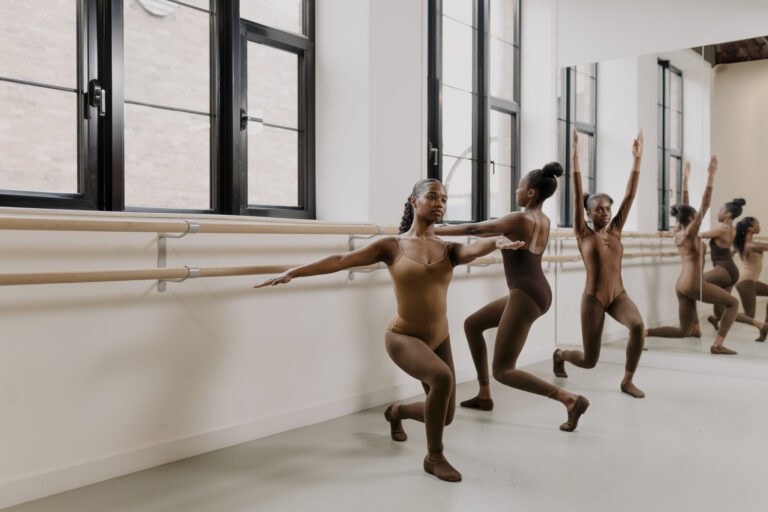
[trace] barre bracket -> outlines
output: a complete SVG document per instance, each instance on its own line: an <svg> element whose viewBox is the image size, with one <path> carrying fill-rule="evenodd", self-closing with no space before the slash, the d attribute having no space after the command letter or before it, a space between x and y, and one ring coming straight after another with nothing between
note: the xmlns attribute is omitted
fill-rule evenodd
<svg viewBox="0 0 768 512"><path fill-rule="evenodd" d="M175 239L179 239L184 237L189 234L195 234L199 233L200 225L197 221L185 221L188 227L187 231L179 234L157 233L157 244L158 248L157 259L157 268L166 268L167 252L167 245L166 240L170 238ZM187 279L194 278L199 276L199 268L187 266L190 275L186 278L163 280L157 280L157 288L158 292L165 292L167 281L174 282L182 282Z"/></svg>

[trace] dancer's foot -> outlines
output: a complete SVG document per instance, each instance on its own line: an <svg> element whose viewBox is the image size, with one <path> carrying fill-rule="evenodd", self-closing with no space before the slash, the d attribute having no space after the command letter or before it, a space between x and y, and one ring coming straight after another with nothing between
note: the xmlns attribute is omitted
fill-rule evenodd
<svg viewBox="0 0 768 512"><path fill-rule="evenodd" d="M460 402L460 406L462 407L487 411L493 410L493 400L489 398L482 398L477 396L470 399Z"/></svg>
<svg viewBox="0 0 768 512"><path fill-rule="evenodd" d="M717 354L730 355L737 354L737 352L733 350L727 348L721 345L720 346L712 345L709 351L713 354Z"/></svg>
<svg viewBox="0 0 768 512"><path fill-rule="evenodd" d="M757 341L762 342L766 340L766 335L768 335L768 323L764 323L762 328L760 329L760 333L758 338L754 340Z"/></svg>
<svg viewBox="0 0 768 512"><path fill-rule="evenodd" d="M620 384L620 388L622 392L630 395L636 398L645 398L645 393L639 389L634 385L632 381Z"/></svg>
<svg viewBox="0 0 768 512"><path fill-rule="evenodd" d="M430 454L425 457L423 465L425 471L433 475L442 480L453 482L457 482L462 480L462 476L456 469L451 466L442 454Z"/></svg>
<svg viewBox="0 0 768 512"><path fill-rule="evenodd" d="M692 332L691 333L691 337L700 338L701 338L701 329L699 325L697 323L693 328Z"/></svg>
<svg viewBox="0 0 768 512"><path fill-rule="evenodd" d="M719 330L719 318L713 315L710 315L707 319L714 328L716 332Z"/></svg>
<svg viewBox="0 0 768 512"><path fill-rule="evenodd" d="M563 378L567 378L568 376L565 370L564 361L562 358L562 352L560 349L556 349L553 354L553 371L555 376Z"/></svg>
<svg viewBox="0 0 768 512"><path fill-rule="evenodd" d="M407 440L407 435L404 430L400 419L397 414L399 411L399 406L392 404L385 410L384 415L385 419L390 423L391 437L394 441L402 442Z"/></svg>
<svg viewBox="0 0 768 512"><path fill-rule="evenodd" d="M564 431L570 432L574 431L577 427L580 416L585 413L590 404L588 400L583 396L579 395L573 405L574 406L568 408L568 421L562 424L559 428Z"/></svg>

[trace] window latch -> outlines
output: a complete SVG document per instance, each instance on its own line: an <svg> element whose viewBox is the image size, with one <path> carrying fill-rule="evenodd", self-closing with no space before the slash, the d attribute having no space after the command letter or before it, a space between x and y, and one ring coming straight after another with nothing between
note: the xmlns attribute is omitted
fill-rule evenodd
<svg viewBox="0 0 768 512"><path fill-rule="evenodd" d="M438 165L439 152L438 148L433 146L431 142L429 144L429 153L432 160L433 165L436 166Z"/></svg>
<svg viewBox="0 0 768 512"><path fill-rule="evenodd" d="M98 109L98 116L102 117L106 115L107 103L107 91L102 88L98 80L92 80L89 82L88 91L89 105Z"/></svg>

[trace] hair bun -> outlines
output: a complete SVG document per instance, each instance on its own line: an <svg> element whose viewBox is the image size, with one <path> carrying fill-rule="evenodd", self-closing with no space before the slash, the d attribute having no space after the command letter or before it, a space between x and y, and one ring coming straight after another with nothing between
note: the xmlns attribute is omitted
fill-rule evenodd
<svg viewBox="0 0 768 512"><path fill-rule="evenodd" d="M740 206L744 206L746 203L746 201L742 198L735 198L737 199L733 199L732 203L733 203Z"/></svg>
<svg viewBox="0 0 768 512"><path fill-rule="evenodd" d="M591 195L592 194L587 193L583 195L584 208L587 210L589 209L588 206L588 202Z"/></svg>
<svg viewBox="0 0 768 512"><path fill-rule="evenodd" d="M671 215L677 218L678 218L680 211L679 206L677 205L673 205L670 209L670 211Z"/></svg>
<svg viewBox="0 0 768 512"><path fill-rule="evenodd" d="M543 165L542 172L543 176L548 177L559 177L563 175L563 169L560 163L556 162L551 162Z"/></svg>

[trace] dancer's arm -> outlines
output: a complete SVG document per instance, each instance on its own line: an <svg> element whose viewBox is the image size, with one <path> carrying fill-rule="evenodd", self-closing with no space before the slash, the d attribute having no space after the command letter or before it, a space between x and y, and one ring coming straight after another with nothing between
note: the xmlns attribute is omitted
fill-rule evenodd
<svg viewBox="0 0 768 512"><path fill-rule="evenodd" d="M579 164L578 141L578 134L574 128L573 135L572 150L573 168L572 177L574 196L574 209L573 230L577 237L579 237L589 230L586 223L584 213L584 202L581 177Z"/></svg>
<svg viewBox="0 0 768 512"><path fill-rule="evenodd" d="M637 189L639 181L639 174L643 148L643 134L641 129L632 145L633 164L627 186L624 198L618 210L611 223L617 229L621 231L631 208Z"/></svg>
<svg viewBox="0 0 768 512"><path fill-rule="evenodd" d="M684 165L681 195L681 200L682 204L690 205L689 197L688 182L690 174L691 166L689 161L686 161Z"/></svg>
<svg viewBox="0 0 768 512"><path fill-rule="evenodd" d="M764 243L754 242L750 242L745 248L745 254L752 251L757 252L761 252L768 251L768 244Z"/></svg>
<svg viewBox="0 0 768 512"><path fill-rule="evenodd" d="M714 154L710 160L708 168L708 177L707 182L703 196L701 206L699 210L695 215L693 221L686 227L685 236L695 236L698 234L703 218L706 214L710 206L712 194L714 178L717 170L717 158Z"/></svg>
<svg viewBox="0 0 768 512"><path fill-rule="evenodd" d="M468 223L434 227L435 234L439 236L460 236L464 235L481 236L494 236L514 231L523 226L524 219L521 212L513 212L499 218L476 223Z"/></svg>
<svg viewBox="0 0 768 512"><path fill-rule="evenodd" d="M386 262L391 261L394 251L394 244L396 243L392 237L386 237L375 241L364 247L348 253L329 256L291 269L278 276L264 281L254 286L256 288L290 282L293 278L327 274L354 267L370 265L379 262Z"/></svg>
<svg viewBox="0 0 768 512"><path fill-rule="evenodd" d="M525 241L513 241L504 236L498 236L481 239L467 245L457 243L453 245L453 261L454 265L466 264L477 258L488 254L497 249L508 250L516 250L525 245Z"/></svg>

